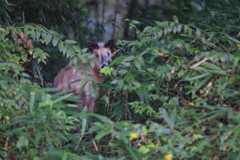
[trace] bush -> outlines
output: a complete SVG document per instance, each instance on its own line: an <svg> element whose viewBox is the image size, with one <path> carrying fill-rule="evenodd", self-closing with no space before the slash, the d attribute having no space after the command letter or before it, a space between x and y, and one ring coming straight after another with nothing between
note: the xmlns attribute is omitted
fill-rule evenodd
<svg viewBox="0 0 240 160"><path fill-rule="evenodd" d="M87 49L81 49L76 41L70 40L64 40L64 36L54 31L45 29L39 26L33 26L29 25L0 28L1 41L0 45L1 59L0 72L1 79L0 88L1 101L0 114L2 123L0 127L0 139L1 143L0 158L5 159L92 159L165 159L224 159L239 159L239 117L238 113L239 99L239 43L237 36L239 29L234 21L223 30L217 26L211 28L200 23L187 25L179 23L178 18L174 17L174 22L162 22L156 21L154 25L145 26L142 31L138 27L143 24L137 20L130 21L130 29L135 30L137 39L130 41L118 40L117 45L120 50L111 64L111 74L105 84L96 84L92 92L96 94L96 86L103 87L106 95L101 97L96 108L96 112L101 114L88 113L84 110L78 111L73 104L63 104L62 100L77 101L77 97L72 95L70 91L54 94L54 89L42 87L47 85L42 76L40 67L34 64L35 78L30 76L23 64L30 63L29 55L37 58L38 64L44 63L48 55L42 48L26 48L25 44L18 43L15 34L23 34L39 43L52 44L77 67L77 58L87 62L92 55L84 54ZM80 128L79 132L74 132L75 128Z"/></svg>

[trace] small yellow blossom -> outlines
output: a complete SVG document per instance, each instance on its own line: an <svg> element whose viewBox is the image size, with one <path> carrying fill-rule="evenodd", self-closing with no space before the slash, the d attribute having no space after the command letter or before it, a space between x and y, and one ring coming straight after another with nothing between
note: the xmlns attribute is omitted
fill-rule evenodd
<svg viewBox="0 0 240 160"><path fill-rule="evenodd" d="M167 160L172 160L172 155L170 154L168 155L166 155L165 158Z"/></svg>
<svg viewBox="0 0 240 160"><path fill-rule="evenodd" d="M195 104L191 102L190 101L189 105L194 106L195 106Z"/></svg>
<svg viewBox="0 0 240 160"><path fill-rule="evenodd" d="M204 93L204 90L201 90L199 91L201 95L202 94Z"/></svg>
<svg viewBox="0 0 240 160"><path fill-rule="evenodd" d="M138 136L138 134L136 133L131 133L130 136L132 138L137 138Z"/></svg>
<svg viewBox="0 0 240 160"><path fill-rule="evenodd" d="M8 120L10 119L9 116L5 116L6 120L10 121Z"/></svg>
<svg viewBox="0 0 240 160"><path fill-rule="evenodd" d="M237 44L238 50L240 50L240 44Z"/></svg>

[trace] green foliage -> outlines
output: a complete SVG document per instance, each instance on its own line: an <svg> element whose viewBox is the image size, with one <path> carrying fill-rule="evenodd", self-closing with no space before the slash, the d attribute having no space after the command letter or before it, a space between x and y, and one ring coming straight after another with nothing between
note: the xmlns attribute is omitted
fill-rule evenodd
<svg viewBox="0 0 240 160"><path fill-rule="evenodd" d="M177 158L196 158L200 156L203 159L219 158L223 156L232 159L239 156L238 140L239 130L238 123L239 117L237 113L239 102L238 94L239 56L238 40L230 34L226 33L207 30L203 30L193 25L188 25L180 24L176 16L173 22L156 22L155 25L145 27L141 32L137 26L140 22L134 21L130 24L130 28L135 29L138 40L132 41L118 41L118 45L124 46L126 52L114 60L112 65L117 67L110 80L112 87L109 103L115 106L106 114L117 120L124 120L134 116L131 120L143 122L147 120L145 128L152 128L152 122L156 128L153 130L142 130L135 133L142 133L148 137L148 142L142 142L143 138L138 138L138 143L142 144L138 152L134 152L140 157L135 157L134 153L129 152L134 158L139 158L144 154L148 153L149 157L145 156L147 158L161 158L165 154L171 154ZM239 28L233 27L229 33L239 33ZM125 111L119 112L120 106Z"/></svg>
<svg viewBox="0 0 240 160"><path fill-rule="evenodd" d="M28 23L41 24L48 28L54 27L55 29L62 30L62 31L68 29L68 25L71 23L75 24L75 25L80 22L80 15L84 16L83 15L82 9L78 9L79 14L76 14L76 7L73 7L75 2L73 1L70 2L66 0L62 0L60 1L56 0L48 1L42 0L38 1L24 0L20 1L16 0L13 0L9 1L1 1L0 7L1 13L1 24L4 24L8 22L9 24L14 23L24 23L22 24Z"/></svg>
<svg viewBox="0 0 240 160"><path fill-rule="evenodd" d="M88 50L80 48L76 41L67 39L62 35L53 30L48 30L38 25L29 25L5 27L1 25L0 32L0 117L1 121L0 130L0 159L7 159L107 159L163 159L167 155L173 155L173 159L239 159L239 101L239 41L237 35L240 31L239 22L234 16L229 16L223 21L228 23L223 24L219 21L215 21L219 8L215 8L214 13L203 15L209 18L209 23L214 21L215 25L201 23L201 16L195 24L182 24L176 16L169 22L156 21L142 28L140 20L129 21L130 28L136 32L136 40L129 41L119 40L116 44L121 50L114 59L110 67L102 70L102 74L109 76L106 84L93 84L92 94L96 94L96 86L104 88L104 94L96 107L96 112L101 114L87 113L85 109L81 111L77 110L72 103L67 104L62 101L69 101L74 102L79 101L77 96L72 95L71 90L55 94L53 88L41 88L43 79L39 65L46 63L50 54L45 50L50 46L63 54L77 67L79 66L78 59L84 62L88 62L92 55L84 53ZM37 59L35 69L38 73L41 83L32 78L25 67L25 63L33 63L30 57ZM16 34L24 33L27 38L34 40L37 45L27 50L25 45L20 42ZM232 8L231 14L236 15ZM44 43L43 47L37 46ZM83 80L83 85L88 82ZM231 4L226 1L226 5Z"/></svg>

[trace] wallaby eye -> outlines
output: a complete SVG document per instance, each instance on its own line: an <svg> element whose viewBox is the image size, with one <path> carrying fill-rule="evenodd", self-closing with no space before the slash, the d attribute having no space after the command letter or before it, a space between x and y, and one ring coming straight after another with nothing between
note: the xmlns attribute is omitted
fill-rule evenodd
<svg viewBox="0 0 240 160"><path fill-rule="evenodd" d="M108 56L110 56L110 53L107 53Z"/></svg>
<svg viewBox="0 0 240 160"><path fill-rule="evenodd" d="M97 59L99 56L99 54L96 54Z"/></svg>

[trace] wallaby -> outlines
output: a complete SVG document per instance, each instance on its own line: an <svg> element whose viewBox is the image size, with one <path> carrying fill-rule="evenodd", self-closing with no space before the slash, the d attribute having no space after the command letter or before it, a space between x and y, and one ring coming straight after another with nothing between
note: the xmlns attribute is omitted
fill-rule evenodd
<svg viewBox="0 0 240 160"><path fill-rule="evenodd" d="M104 79L104 77L99 75L101 69L108 65L108 61L111 61L112 54L111 50L113 49L114 44L114 40L112 39L105 43L101 42L97 43L92 42L88 42L88 48L91 53L95 55L93 59L90 59L94 61L94 67L89 67L90 72L93 79L96 83L103 83ZM59 92L67 90L72 89L75 95L79 95L82 86L81 85L79 81L76 80L86 79L86 72L84 72L84 68L83 64L81 60L77 61L82 64L80 66L78 69L75 69L73 65L69 65L62 69L60 71L54 80L54 84L53 87L57 88L57 92ZM89 94L87 94L92 86L91 83L87 83L84 88L82 93L80 97L81 102L77 102L76 104L78 105L78 109L82 109L85 107L87 107L88 112L94 112L95 102L96 98L92 96ZM84 74L79 74L82 70ZM76 81L78 82L73 82Z"/></svg>

